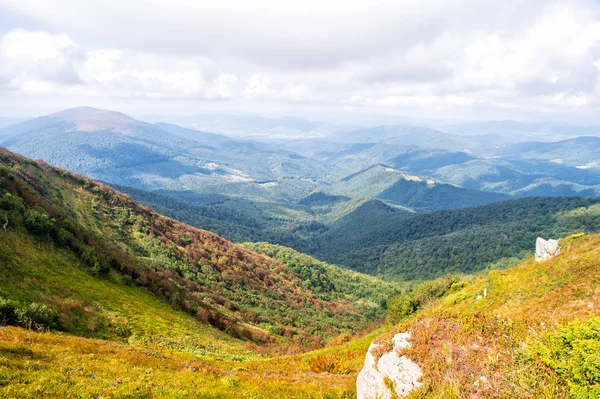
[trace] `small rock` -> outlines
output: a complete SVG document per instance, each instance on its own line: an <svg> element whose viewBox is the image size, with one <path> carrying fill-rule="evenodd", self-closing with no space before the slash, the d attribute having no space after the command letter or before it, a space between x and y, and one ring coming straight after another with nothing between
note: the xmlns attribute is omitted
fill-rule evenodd
<svg viewBox="0 0 600 399"><path fill-rule="evenodd" d="M391 399L393 396L385 382L387 377L393 384L395 392L398 397L404 397L408 395L410 391L417 387L421 386L420 380L423 374L419 366L404 355L400 356L401 350L410 347L409 339L410 335L408 332L396 334L392 340L394 346L393 350L382 355L377 361L371 351L383 345L372 343L366 355L364 366L357 378L357 399Z"/></svg>
<svg viewBox="0 0 600 399"><path fill-rule="evenodd" d="M536 241L536 245L535 262L541 262L550 259L556 256L560 253L559 243L558 240L554 240L552 239L548 240L538 237Z"/></svg>

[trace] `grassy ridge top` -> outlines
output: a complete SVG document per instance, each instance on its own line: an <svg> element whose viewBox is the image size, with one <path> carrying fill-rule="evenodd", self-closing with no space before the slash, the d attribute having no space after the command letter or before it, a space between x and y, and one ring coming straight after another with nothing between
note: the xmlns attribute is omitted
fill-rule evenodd
<svg viewBox="0 0 600 399"><path fill-rule="evenodd" d="M537 398L596 397L593 393L600 381L600 374L594 372L600 364L593 348L600 345L600 330L594 326L600 314L600 300L598 294L598 283L600 279L600 235L561 240L562 253L554 259L539 263L530 259L516 267L501 271L493 271L484 276L469 280L465 287L442 298L424 305L418 312L400 322L393 330L378 339L384 343L395 331L410 331L412 346L405 354L424 369L423 387L411 394L410 398L461 398L465 397L494 398L504 397ZM573 370L589 369L588 377L582 380L574 377ZM395 301L395 310L403 310L407 307L400 302L410 300L409 294ZM579 346L583 352L576 356L572 345ZM575 392L588 392L583 396L573 396Z"/></svg>

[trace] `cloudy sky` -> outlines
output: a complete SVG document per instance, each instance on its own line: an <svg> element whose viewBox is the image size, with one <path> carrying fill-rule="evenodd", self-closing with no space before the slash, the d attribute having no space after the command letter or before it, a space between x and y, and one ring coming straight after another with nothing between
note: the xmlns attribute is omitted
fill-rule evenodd
<svg viewBox="0 0 600 399"><path fill-rule="evenodd" d="M352 118L357 115L401 115L420 118L559 120L581 123L600 123L600 1L492 0L300 1L82 0L0 0L0 116L35 115L73 106L86 105L115 109L134 114L189 114L209 112L248 113L267 115L301 115L313 118Z"/></svg>

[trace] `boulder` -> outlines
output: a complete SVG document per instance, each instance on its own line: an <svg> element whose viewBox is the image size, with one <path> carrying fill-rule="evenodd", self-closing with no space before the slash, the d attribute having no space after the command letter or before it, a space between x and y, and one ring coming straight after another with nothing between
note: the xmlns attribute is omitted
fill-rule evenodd
<svg viewBox="0 0 600 399"><path fill-rule="evenodd" d="M392 338L393 346L392 351L385 353L377 360L373 353L374 350L383 346L382 344L372 343L367 352L363 368L357 378L357 399L391 399L393 396L390 389L394 389L397 397L404 397L408 395L410 391L417 387L421 386L420 380L423 374L419 366L404 355L400 356L401 350L410 346L409 339L411 334L407 332L397 334Z"/></svg>
<svg viewBox="0 0 600 399"><path fill-rule="evenodd" d="M550 259L556 256L560 253L559 243L558 240L554 240L552 239L548 240L538 237L536 241L536 245L535 262L541 262Z"/></svg>

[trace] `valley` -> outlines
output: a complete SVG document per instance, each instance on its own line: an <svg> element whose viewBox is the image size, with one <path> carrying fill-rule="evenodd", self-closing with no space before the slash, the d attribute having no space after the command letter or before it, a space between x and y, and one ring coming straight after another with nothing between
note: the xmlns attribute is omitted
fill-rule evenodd
<svg viewBox="0 0 600 399"><path fill-rule="evenodd" d="M480 137L471 132L460 135L427 128L405 125L370 128L340 127L339 131L330 126L319 135L307 137L241 139L162 122L146 123L114 111L80 107L0 128L0 144L7 148L100 180L167 216L216 233L235 242L267 242L291 247L320 259L392 281L416 281L454 272L475 272L494 265L512 264L530 253L530 241L535 235L598 231L596 211L589 211L589 220L560 218L560 214L594 205L594 201L575 197L596 197L600 171L593 163L598 137L580 137L550 142L522 142L491 146L485 133ZM281 124L311 129L318 125L283 119L256 121L260 127L274 129ZM443 218L452 221L452 226L439 233L430 232ZM566 127L558 125L559 137L550 126L538 127L554 137L564 138ZM432 255L432 247L455 248L456 256L445 250L442 258ZM211 123L222 123L219 133L231 126L224 115ZM510 125L511 129L525 129L527 125ZM194 127L193 118L180 119ZM496 212L503 219L487 218ZM578 160L568 156L576 151ZM479 244L488 243L486 250Z"/></svg>
<svg viewBox="0 0 600 399"><path fill-rule="evenodd" d="M165 0L0 0L0 399L600 399L600 5L596 0L489 1L413 0L387 1Z"/></svg>
<svg viewBox="0 0 600 399"><path fill-rule="evenodd" d="M384 343L397 331L411 331L411 346L405 353L425 371L422 384L410 397L458 396L466 393L495 398L498 393L536 399L551 389L555 398L596 390L594 377L582 379L577 372L595 364L586 356L569 361L562 345L579 345L588 354L597 338L597 315L598 235L575 234L560 240L561 252L556 258L539 263L530 258L518 265L473 275L450 276L414 285L394 296L399 287L337 267L281 246L266 243L235 245L210 233L181 225L133 202L126 196L78 175L2 151L0 210L9 219L9 227L0 237L2 280L0 287L0 315L7 326L0 328L0 395L7 397L72 397L76 395L108 397L213 397L264 398L288 397L351 398L356 395L356 377L371 341ZM564 230L582 227L597 210L594 200L572 199L573 204L555 203ZM385 301L385 324L370 319L369 328L361 332L354 330L362 320L378 317L377 307ZM234 276L248 279L237 283L229 280L228 267L250 268ZM197 269L178 255L185 248L187 257L199 256L203 267ZM293 305L277 289L295 283ZM246 301L256 288L263 291L254 306ZM314 338L333 332L325 349ZM243 297L236 296L236 283L245 286ZM506 207L523 216L528 208ZM155 249L147 246L148 240L163 243ZM496 210L490 213L502 221L506 216ZM311 315L307 300L320 311ZM352 308L359 310L360 318L352 320ZM116 216L131 219L131 223L117 222ZM542 199L535 199L535 209L540 209ZM206 276L197 281L192 274ZM280 317L298 316L294 321ZM298 329L286 333L292 324Z"/></svg>
<svg viewBox="0 0 600 399"><path fill-rule="evenodd" d="M161 122L147 123L113 111L78 108L19 122L0 129L0 189L0 219L9 221L0 238L0 322L0 397L72 397L83 393L98 397L150 397L331 398L355 398L357 377L370 343L387 341L395 332L411 331L413 346L406 353L425 370L422 385L411 397L463 397L463 392L490 398L498 393L535 398L555 385L558 397L567 397L574 385L588 391L591 381L571 380L547 358L545 346L577 317L596 314L594 253L600 230L600 201L595 190L600 176L593 162L595 138L568 139L544 144L514 143L499 149L438 130L405 126L355 130L343 134L329 126L305 125L325 130L313 138L267 139L258 135L249 140ZM562 238L560 256L541 265L532 262L535 239L540 236ZM586 157L569 158L568 153L584 144ZM528 378L519 380L515 369L528 370ZM546 323L550 310L560 315ZM524 284L537 276L534 289Z"/></svg>

